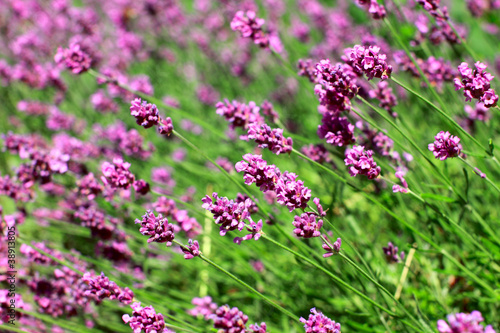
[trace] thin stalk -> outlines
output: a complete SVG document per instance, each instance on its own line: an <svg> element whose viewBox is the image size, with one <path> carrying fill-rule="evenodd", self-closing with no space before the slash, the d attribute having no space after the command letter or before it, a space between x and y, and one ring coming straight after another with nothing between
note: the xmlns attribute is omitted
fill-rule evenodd
<svg viewBox="0 0 500 333"><path fill-rule="evenodd" d="M500 193L500 188L498 188L496 184L495 184L484 174L483 173L484 177L481 175L479 175L479 176L487 181L496 191ZM467 161L461 157L459 156L458 158L465 164L469 167L477 174L476 168L473 166Z"/></svg>

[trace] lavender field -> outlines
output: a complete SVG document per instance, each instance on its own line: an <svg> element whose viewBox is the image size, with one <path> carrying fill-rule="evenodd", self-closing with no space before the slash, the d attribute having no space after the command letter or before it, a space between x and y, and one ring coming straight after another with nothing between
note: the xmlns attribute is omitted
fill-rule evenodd
<svg viewBox="0 0 500 333"><path fill-rule="evenodd" d="M500 333L500 101L500 0L0 0L0 332L261 333L322 333L379 332Z"/></svg>

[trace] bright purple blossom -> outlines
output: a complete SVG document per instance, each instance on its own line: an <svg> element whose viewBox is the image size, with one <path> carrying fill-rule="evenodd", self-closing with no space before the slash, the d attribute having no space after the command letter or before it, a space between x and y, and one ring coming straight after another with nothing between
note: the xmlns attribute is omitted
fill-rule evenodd
<svg viewBox="0 0 500 333"><path fill-rule="evenodd" d="M275 109L274 108L271 102L264 100L261 105L260 108L261 109L263 114L269 119L271 123L275 124L279 120L279 116Z"/></svg>
<svg viewBox="0 0 500 333"><path fill-rule="evenodd" d="M267 331L267 326L265 322L262 322L260 325L256 324L251 324L249 327L250 331L247 332L251 333L266 333Z"/></svg>
<svg viewBox="0 0 500 333"><path fill-rule="evenodd" d="M263 223L260 219L256 224L249 216L249 222L250 220L249 226L246 226L247 231L251 232L243 237L237 237L233 239L234 243L239 244L243 241L253 239L257 241L261 236L262 234Z"/></svg>
<svg viewBox="0 0 500 333"><path fill-rule="evenodd" d="M259 187L261 191L266 192L275 190L275 184L277 180L281 175L281 173L278 168L274 165L268 165L266 161L262 159L261 155L247 154L243 156L244 161L237 162L235 166L237 172L244 172L244 176L245 184L250 185L254 183Z"/></svg>
<svg viewBox="0 0 500 333"><path fill-rule="evenodd" d="M214 321L214 328L221 329L220 333L246 333L246 324L249 318L245 314L236 307L231 308L227 305L223 305L217 309L212 317Z"/></svg>
<svg viewBox="0 0 500 333"><path fill-rule="evenodd" d="M259 148L268 148L272 152L278 155L281 153L286 153L290 154L292 150L293 141L291 137L285 138L283 135L283 129L278 128L274 129L270 129L272 128L266 124L259 124L253 123L249 124L248 131L248 139L255 140Z"/></svg>
<svg viewBox="0 0 500 333"><path fill-rule="evenodd" d="M238 11L235 15L231 22L231 29L234 31L240 31L241 37L253 39L254 44L258 45L263 48L268 48L270 44L269 35L262 30L265 20L257 17L255 11L248 11L245 13L242 11Z"/></svg>
<svg viewBox="0 0 500 333"><path fill-rule="evenodd" d="M440 0L416 0L416 2L423 6L423 8L436 18L442 20L448 20L449 16L448 14L447 7L444 7L440 8Z"/></svg>
<svg viewBox="0 0 500 333"><path fill-rule="evenodd" d="M102 185L98 182L93 173L90 173L85 176L77 181L76 183L78 188L78 192L82 195L86 196L89 200L92 200L97 196L104 190Z"/></svg>
<svg viewBox="0 0 500 333"><path fill-rule="evenodd" d="M234 129L239 127L245 130L248 130L249 125L253 123L260 124L264 123L264 119L260 114L260 108L253 102L249 102L248 105L235 101L229 102L226 98L223 102L218 102L215 107L216 107L216 113L224 117L230 124L230 128Z"/></svg>
<svg viewBox="0 0 500 333"><path fill-rule="evenodd" d="M59 64L63 64L75 74L79 74L86 71L91 67L92 61L91 57L85 52L81 48L80 44L72 44L66 49L59 47L57 52L54 58L55 62Z"/></svg>
<svg viewBox="0 0 500 333"><path fill-rule="evenodd" d="M132 317L127 314L122 316L123 321L131 327L134 331L134 333L146 332L147 333L166 333L170 331L166 328L163 315L159 313L157 314L155 310L152 306L145 307L141 307L141 303L136 302L131 305L131 307L133 310Z"/></svg>
<svg viewBox="0 0 500 333"><path fill-rule="evenodd" d="M201 253L199 249L199 245L198 241L192 241L190 238L188 242L188 247L186 247L182 246L181 249L185 255L184 254L184 258L188 260L200 255Z"/></svg>
<svg viewBox="0 0 500 333"><path fill-rule="evenodd" d="M324 315L322 312L317 312L316 308L312 308L308 319L307 320L301 317L300 320L304 325L305 333L341 333L341 325L332 320Z"/></svg>
<svg viewBox="0 0 500 333"><path fill-rule="evenodd" d="M455 90L464 89L464 95L466 98L466 102L470 101L474 98L480 100L486 108L490 108L496 106L499 98L499 96L495 94L494 90L490 88L490 83L494 77L489 73L485 72L486 65L478 61L475 64L476 69L472 70L467 63L463 62L458 67L462 80L458 78L454 78Z"/></svg>
<svg viewBox="0 0 500 333"><path fill-rule="evenodd" d="M359 174L366 175L369 179L373 179L378 177L380 173L381 169L372 158L373 152L374 151L368 150L365 151L364 146L352 146L354 148L346 150L345 154L346 158L344 159L345 165L349 166L349 172L352 177L354 177Z"/></svg>
<svg viewBox="0 0 500 333"><path fill-rule="evenodd" d="M473 311L470 313L461 313L451 314L447 316L447 322L444 320L438 320L437 324L437 328L440 333L496 333L496 332L491 325L484 327L482 323L484 319L479 311Z"/></svg>
<svg viewBox="0 0 500 333"><path fill-rule="evenodd" d="M386 257L387 262L392 263L398 263L404 260L405 254L404 252L398 253L398 247L394 246L392 242L389 242L387 246L388 247L383 247L383 251Z"/></svg>
<svg viewBox="0 0 500 333"><path fill-rule="evenodd" d="M245 226L244 220L250 217L249 209L253 203L251 199L247 199L243 202L236 202L225 197L219 198L217 193L213 192L212 196L215 200L215 202L207 195L202 200L204 209L209 210L214 215L215 223L220 225L220 235L223 236L229 231L234 230L242 231Z"/></svg>
<svg viewBox="0 0 500 333"><path fill-rule="evenodd" d="M311 191L309 188L305 187L303 181L297 179L297 175L286 171L277 179L275 189L277 202L282 205L287 207L290 212L297 208L301 208L303 209L307 207L307 204L311 197Z"/></svg>
<svg viewBox="0 0 500 333"><path fill-rule="evenodd" d="M301 151L308 157L317 162L321 164L326 163L330 163L331 161L328 150L325 148L323 144L315 144L317 145L310 144L310 145L302 147Z"/></svg>
<svg viewBox="0 0 500 333"><path fill-rule="evenodd" d="M355 126L348 121L347 117L340 117L333 113L328 111L323 113L322 124L318 126L317 135L322 139L326 139L326 142L332 145L340 147L348 145L355 142L354 132Z"/></svg>
<svg viewBox="0 0 500 333"><path fill-rule="evenodd" d="M161 135L165 135L169 136L173 133L174 129L173 122L172 124L172 119L169 117L165 118L167 119L161 119L159 122L158 131Z"/></svg>
<svg viewBox="0 0 500 333"><path fill-rule="evenodd" d="M94 296L101 301L107 298L112 300L117 299L124 304L128 304L131 303L134 296L134 293L128 288L123 289L118 286L115 282L111 281L101 271L101 275L94 275L86 271L81 280L88 285L88 289L83 293L87 296Z"/></svg>
<svg viewBox="0 0 500 333"><path fill-rule="evenodd" d="M192 303L196 307L188 311L188 315L189 314L193 316L199 316L199 315L203 316L205 320L209 320L213 314L214 314L218 307L216 303L212 302L212 298L210 296L206 296L202 298L200 298L196 297L192 299Z"/></svg>
<svg viewBox="0 0 500 333"><path fill-rule="evenodd" d="M391 109L397 105L397 101L396 97L393 93L387 81L380 81L377 85L377 89L373 89L369 91L370 98L375 98L379 100L379 107L386 109L393 118L397 117L397 113Z"/></svg>
<svg viewBox="0 0 500 333"><path fill-rule="evenodd" d="M337 238L337 239L332 245L331 243L326 235L323 235L328 242L328 243L323 242L322 247L322 248L327 252L323 254L323 257L326 258L331 256L340 252L341 246L342 243L341 238Z"/></svg>
<svg viewBox="0 0 500 333"><path fill-rule="evenodd" d="M133 187L137 194L138 193L142 195L145 195L150 192L150 187L149 183L148 183L142 179L141 179L134 181L133 186Z"/></svg>
<svg viewBox="0 0 500 333"><path fill-rule="evenodd" d="M150 243L152 242L165 243L167 247L172 245L172 241L173 241L175 237L174 232L174 226L168 222L168 219L159 213L157 217L152 211L148 210L142 217L142 220L136 219L135 222L141 224L141 228L139 230L141 234L146 236L150 236L147 242Z"/></svg>
<svg viewBox="0 0 500 333"><path fill-rule="evenodd" d="M386 63L387 56L384 54L379 54L380 50L380 47L374 46L365 47L360 45L357 45L352 48L348 48L344 50L345 55L341 57L345 62L353 68L354 72L359 75L366 74L369 81L375 77L384 80L390 78L392 71L392 66Z"/></svg>
<svg viewBox="0 0 500 333"><path fill-rule="evenodd" d="M397 184L392 187L394 193L399 192L404 193L408 193L408 185L405 179L404 178L404 172L400 171L396 171L395 175L401 182L403 186L397 185Z"/></svg>
<svg viewBox="0 0 500 333"><path fill-rule="evenodd" d="M300 237L305 238L319 237L321 234L320 230L323 225L323 221L324 220L320 219L316 222L317 216L315 213L309 212L305 212L307 213L303 213L299 216L296 215L292 223L295 228L293 232L296 236Z"/></svg>
<svg viewBox="0 0 500 333"><path fill-rule="evenodd" d="M435 137L434 143L429 144L428 147L429 150L432 151L436 159L445 160L448 158L456 157L460 155L462 150L462 146L460 143L460 138L452 135L448 132L440 131Z"/></svg>
<svg viewBox="0 0 500 333"><path fill-rule="evenodd" d="M101 167L103 175L101 178L104 184L108 185L112 188L119 188L128 189L132 185L135 180L135 176L129 171L130 163L126 162L119 158L114 158L112 164L108 162L104 162Z"/></svg>
<svg viewBox="0 0 500 333"><path fill-rule="evenodd" d="M362 6L367 7L368 12L369 12L373 19L378 20L378 19L382 19L386 17L386 10L384 6L379 4L378 4L377 0L357 0L358 4Z"/></svg>
<svg viewBox="0 0 500 333"><path fill-rule="evenodd" d="M325 59L316 64L316 70L315 74L318 84L316 85L314 90L319 99L321 105L323 106L328 110L334 112L338 112L350 109L351 104L350 100L355 97L358 91L358 87L356 84L356 75L350 66L339 63L332 65L328 59Z"/></svg>
<svg viewBox="0 0 500 333"><path fill-rule="evenodd" d="M147 101L143 101L139 98L135 98L131 103L130 111L132 116L136 117L136 123L146 128L150 128L150 127L158 125L160 119L158 110L155 104L148 103Z"/></svg>
<svg viewBox="0 0 500 333"><path fill-rule="evenodd" d="M297 65L298 71L297 75L302 76L303 76L309 79L309 81L313 83L317 83L318 81L316 75L316 69L313 63L312 59L308 59L304 60L303 59L299 59Z"/></svg>

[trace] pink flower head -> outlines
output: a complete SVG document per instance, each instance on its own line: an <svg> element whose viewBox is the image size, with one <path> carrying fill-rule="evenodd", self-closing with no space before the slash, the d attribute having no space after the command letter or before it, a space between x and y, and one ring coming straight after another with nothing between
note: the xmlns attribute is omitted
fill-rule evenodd
<svg viewBox="0 0 500 333"><path fill-rule="evenodd" d="M70 48L64 49L59 47L54 59L57 64L63 64L75 74L79 74L84 72L88 70L91 66L92 60L90 56L82 50L80 44L73 43L68 47Z"/></svg>
<svg viewBox="0 0 500 333"><path fill-rule="evenodd" d="M434 143L429 144L428 147L429 150L432 151L436 159L445 160L448 158L456 157L460 155L462 149L462 145L460 143L460 138L452 135L448 132L440 131L435 137Z"/></svg>
<svg viewBox="0 0 500 333"><path fill-rule="evenodd" d="M353 148L346 150L345 157L345 165L350 166L349 171L350 175L354 177L359 174L366 175L369 179L373 179L378 177L380 173L381 169L372 158L373 152L374 151L368 150L365 151L364 146L353 146Z"/></svg>

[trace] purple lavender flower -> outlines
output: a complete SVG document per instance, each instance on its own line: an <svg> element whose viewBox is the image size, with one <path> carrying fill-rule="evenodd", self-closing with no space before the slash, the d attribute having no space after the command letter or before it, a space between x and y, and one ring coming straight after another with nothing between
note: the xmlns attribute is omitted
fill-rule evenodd
<svg viewBox="0 0 500 333"><path fill-rule="evenodd" d="M148 103L147 101L143 101L139 98L135 98L131 103L130 111L131 115L136 118L136 123L141 126L145 128L150 128L150 127L158 125L160 119L158 110L155 104Z"/></svg>
<svg viewBox="0 0 500 333"><path fill-rule="evenodd" d="M348 121L347 117L339 117L334 114L336 113L328 112L323 112L322 124L318 126L317 135L322 139L326 139L326 142L332 145L338 146L340 147L348 145L355 142L354 132L355 126Z"/></svg>
<svg viewBox="0 0 500 333"><path fill-rule="evenodd" d="M331 256L340 252L341 244L342 243L341 238L337 238L337 239L332 245L331 243L326 235L323 235L328 242L329 243L325 243L325 241L322 245L322 248L327 252L323 254L323 257L326 258Z"/></svg>
<svg viewBox="0 0 500 333"><path fill-rule="evenodd" d="M104 162L101 167L103 175L101 178L104 184L108 185L113 188L119 188L128 189L132 185L135 180L135 176L129 171L130 163L125 162L119 158L114 158L112 164L108 162Z"/></svg>
<svg viewBox="0 0 500 333"><path fill-rule="evenodd" d="M181 247L182 250L185 255L184 254L184 258L188 260L200 255L201 253L199 250L199 245L198 241L192 241L190 238L188 242L188 247Z"/></svg>
<svg viewBox="0 0 500 333"><path fill-rule="evenodd" d="M136 219L135 222L141 224L140 233L146 236L150 236L147 242L150 243L152 242L165 243L167 247L172 245L172 241L173 241L175 237L174 232L174 226L168 222L168 219L159 213L157 217L152 211L148 210L142 217L142 220Z"/></svg>
<svg viewBox="0 0 500 333"><path fill-rule="evenodd" d="M72 44L66 49L59 47L57 52L54 58L55 62L59 64L63 64L75 74L79 74L85 72L91 67L92 61L91 57L88 54L84 52L79 44Z"/></svg>
<svg viewBox="0 0 500 333"><path fill-rule="evenodd" d="M308 157L317 162L321 164L326 163L330 163L331 161L328 150L325 148L323 144L315 144L317 145L310 144L310 145L302 147L301 151Z"/></svg>
<svg viewBox="0 0 500 333"><path fill-rule="evenodd" d="M141 307L141 303L136 302L131 305L131 307L133 310L132 317L127 314L122 316L123 321L127 324L133 329L135 333L139 333L143 331L149 333L155 332L158 333L165 333L170 332L165 326L164 318L162 314L158 313L158 315L155 310L152 306L145 307Z"/></svg>
<svg viewBox="0 0 500 333"><path fill-rule="evenodd" d="M486 178L487 177L485 173L483 173L480 169L476 167L475 169L474 167L474 172L479 176L482 178Z"/></svg>
<svg viewBox="0 0 500 333"><path fill-rule="evenodd" d="M404 178L404 172L400 171L396 171L395 175L401 182L403 186L397 185L393 185L393 187L392 188L394 193L399 192L404 193L408 193L408 185L405 179Z"/></svg>
<svg viewBox="0 0 500 333"><path fill-rule="evenodd" d="M397 101L396 97L392 92L392 88L390 88L387 81L380 81L377 85L377 89L370 90L369 93L370 98L375 98L379 100L379 106L384 109L388 111L391 116L396 118L398 114L391 109L397 105Z"/></svg>
<svg viewBox="0 0 500 333"><path fill-rule="evenodd" d="M470 313L461 313L451 314L447 316L447 322L444 320L438 320L437 324L437 328L440 333L465 333L469 332L474 333L496 333L496 332L491 325L485 327L481 324L484 320L481 313L478 311L473 311Z"/></svg>
<svg viewBox="0 0 500 333"><path fill-rule="evenodd" d="M316 70L314 65L312 59L308 59L304 60L303 59L299 59L297 65L298 71L297 75L302 76L303 76L309 79L309 81L313 83L317 83L318 81L316 75Z"/></svg>
<svg viewBox="0 0 500 333"><path fill-rule="evenodd" d="M246 333L246 324L249 318L245 314L236 307L231 308L227 305L223 305L217 309L212 317L214 321L214 328L221 329L221 333Z"/></svg>
<svg viewBox="0 0 500 333"><path fill-rule="evenodd" d="M500 1L496 0L466 0L467 6L467 7L473 16L478 17L482 16L485 12L496 9L500 9Z"/></svg>
<svg viewBox="0 0 500 333"><path fill-rule="evenodd" d="M448 158L456 157L460 155L462 150L462 145L458 142L460 142L460 138L452 135L448 132L440 131L435 137L434 143L429 144L428 147L429 150L432 151L436 159L445 160Z"/></svg>
<svg viewBox="0 0 500 333"><path fill-rule="evenodd" d="M458 67L462 80L458 78L454 78L455 90L464 89L464 95L466 98L466 102L471 101L473 98L482 101L487 109L496 106L499 98L499 96L495 94L494 90L490 88L490 83L494 77L489 73L485 72L486 65L478 61L475 64L476 69L472 70L467 63L463 62Z"/></svg>
<svg viewBox="0 0 500 333"><path fill-rule="evenodd" d="M148 183L142 179L141 179L139 180L134 181L133 186L133 187L137 194L138 193L142 195L146 195L150 191L150 187L149 183Z"/></svg>
<svg viewBox="0 0 500 333"><path fill-rule="evenodd" d="M121 303L127 304L131 303L134 296L133 292L128 288L122 289L118 286L117 286L115 282L111 281L101 271L101 275L94 275L86 271L81 280L88 285L88 289L83 293L87 296L94 296L101 301L107 298L112 299L119 299Z"/></svg>
<svg viewBox="0 0 500 333"><path fill-rule="evenodd" d="M242 241L253 239L257 240L261 237L263 224L262 220L260 220L256 223L250 218L252 217L248 217L249 221L250 221L249 226L246 227L248 231L252 233L246 235L243 237L238 237L234 238L233 242L240 245Z"/></svg>
<svg viewBox="0 0 500 333"><path fill-rule="evenodd" d="M358 91L358 88L356 84L356 75L350 66L344 64L338 63L335 66L331 64L329 60L325 59L316 64L316 70L315 75L317 78L318 84L314 87L315 94L319 96L320 104L328 110L334 112L338 112L350 109L350 99L354 98Z"/></svg>
<svg viewBox="0 0 500 333"><path fill-rule="evenodd" d="M243 156L244 161L237 162L235 166L237 172L244 172L244 176L245 184L250 185L254 183L259 187L261 191L266 192L275 190L275 184L277 180L281 175L281 173L278 168L274 165L268 165L266 161L262 159L261 155L247 154Z"/></svg>
<svg viewBox="0 0 500 333"><path fill-rule="evenodd" d="M279 128L273 129L266 124L259 124L253 123L249 124L248 131L248 139L255 140L259 148L267 148L274 153L278 155L281 153L286 153L290 154L292 150L293 141L291 137L285 138L283 135L283 130Z"/></svg>
<svg viewBox="0 0 500 333"><path fill-rule="evenodd" d="M416 2L423 6L423 8L436 18L442 20L448 20L449 17L448 12L446 7L440 8L440 0L416 0Z"/></svg>
<svg viewBox="0 0 500 333"><path fill-rule="evenodd" d="M366 175L369 179L373 179L378 177L380 173L381 169L372 158L373 153L370 149L365 151L364 146L353 146L353 149L348 149L345 153L346 157L344 160L346 165L350 166L349 171L350 175L354 177L359 174Z"/></svg>
<svg viewBox="0 0 500 333"><path fill-rule="evenodd" d="M196 317L200 315L204 317L205 320L209 320L215 312L216 311L218 307L216 303L212 302L212 298L210 296L206 296L202 298L200 298L196 297L192 299L192 303L196 307L188 311L188 315L189 314Z"/></svg>
<svg viewBox="0 0 500 333"><path fill-rule="evenodd" d="M317 311L316 308L312 308L308 319L307 320L301 317L300 320L304 325L305 333L341 333L341 325L327 317L322 313Z"/></svg>
<svg viewBox="0 0 500 333"><path fill-rule="evenodd" d="M374 46L365 47L360 45L357 45L352 48L348 48L344 50L345 55L341 57L345 62L353 68L354 72L359 75L366 74L369 81L375 77L384 80L390 78L392 71L392 66L388 65L386 61L387 56L384 54L379 54L380 51L380 47Z"/></svg>
<svg viewBox="0 0 500 333"><path fill-rule="evenodd" d="M316 222L317 215L312 212L307 212L295 217L292 223L295 227L294 231L293 231L295 235L299 237L306 238L319 237L321 234L320 230L323 225L323 220L320 219Z"/></svg>
<svg viewBox="0 0 500 333"><path fill-rule="evenodd" d="M250 217L249 209L253 203L249 198L243 202L236 202L225 197L219 198L217 193L213 192L212 196L215 200L215 204L207 194L202 200L204 209L209 210L214 215L215 223L220 225L220 235L223 236L229 231L234 230L242 231L245 225L244 220Z"/></svg>
<svg viewBox="0 0 500 333"><path fill-rule="evenodd" d="M78 192L82 195L87 197L90 200L92 200L97 196L103 191L103 186L98 182L93 173L90 173L85 176L77 181L76 183L78 188Z"/></svg>
<svg viewBox="0 0 500 333"><path fill-rule="evenodd" d="M170 136L172 133L174 129L173 122L172 124L172 119L169 117L165 118L167 119L161 119L158 124L158 131L161 135L165 135Z"/></svg>
<svg viewBox="0 0 500 333"><path fill-rule="evenodd" d="M378 4L377 0L357 0L357 3L360 5L368 8L368 12L371 14L372 18L376 20L385 18L386 16L386 11L384 6L379 4Z"/></svg>
<svg viewBox="0 0 500 333"><path fill-rule="evenodd" d="M290 212L297 208L301 208L303 209L307 207L307 204L311 197L311 191L309 188L305 187L303 181L297 179L297 175L286 171L277 179L275 190L277 198L277 202L282 205L286 206Z"/></svg>
<svg viewBox="0 0 500 333"><path fill-rule="evenodd" d="M274 124L279 120L279 116L275 109L274 108L271 102L264 100L261 105L260 107L264 115L269 118L270 122Z"/></svg>
<svg viewBox="0 0 500 333"><path fill-rule="evenodd" d="M223 102L218 102L215 107L216 107L216 113L224 117L230 124L230 128L234 129L239 127L245 130L248 130L248 126L253 123L260 124L264 123L264 119L260 114L260 108L253 102L249 102L248 105L235 101L229 102L226 98Z"/></svg>
<svg viewBox="0 0 500 333"><path fill-rule="evenodd" d="M266 333L267 331L267 326L265 322L262 322L260 325L256 324L250 325L249 328L251 330L247 332L251 333Z"/></svg>
<svg viewBox="0 0 500 333"><path fill-rule="evenodd" d="M398 247L394 246L392 242L389 242L387 246L388 247L383 247L383 250L386 257L387 262L392 263L398 263L404 260L405 254L404 252L398 253Z"/></svg>
<svg viewBox="0 0 500 333"><path fill-rule="evenodd" d="M262 27L266 20L257 17L255 11L248 11L245 13L242 11L237 11L235 15L231 22L231 29L234 31L240 31L241 37L253 39L254 44L258 45L263 48L268 48L270 44L269 35L263 32Z"/></svg>

